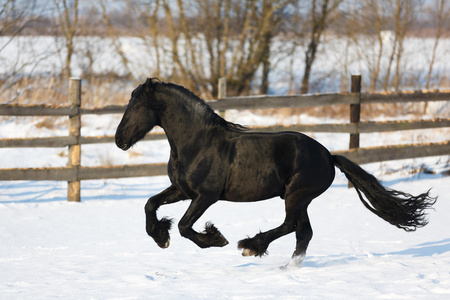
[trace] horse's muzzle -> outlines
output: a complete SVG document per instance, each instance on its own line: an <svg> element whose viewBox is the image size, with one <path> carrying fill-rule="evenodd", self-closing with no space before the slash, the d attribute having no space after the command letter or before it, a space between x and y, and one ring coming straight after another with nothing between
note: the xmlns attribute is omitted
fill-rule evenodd
<svg viewBox="0 0 450 300"><path fill-rule="evenodd" d="M120 137L116 137L115 142L117 147L125 151L129 149L130 147L130 145L126 143L123 143L122 139Z"/></svg>

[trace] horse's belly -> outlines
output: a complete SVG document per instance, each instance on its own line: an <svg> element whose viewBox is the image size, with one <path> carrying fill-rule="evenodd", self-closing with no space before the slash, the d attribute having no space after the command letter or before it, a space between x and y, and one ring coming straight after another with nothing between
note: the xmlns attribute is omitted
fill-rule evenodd
<svg viewBox="0 0 450 300"><path fill-rule="evenodd" d="M261 200L272 198L276 196L283 196L285 187L282 181L275 171L265 172L261 171L255 172L254 170L245 172L241 171L231 175L228 179L224 193L226 200L237 202L245 202Z"/></svg>

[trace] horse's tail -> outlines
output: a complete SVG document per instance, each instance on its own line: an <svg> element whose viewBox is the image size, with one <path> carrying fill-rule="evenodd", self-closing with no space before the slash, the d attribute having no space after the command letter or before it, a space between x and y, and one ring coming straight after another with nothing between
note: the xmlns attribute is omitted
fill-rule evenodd
<svg viewBox="0 0 450 300"><path fill-rule="evenodd" d="M437 198L433 198L429 196L429 190L425 193L415 196L399 191L386 189L381 185L375 177L365 171L359 166L343 156L337 155L333 155L334 164L344 173L348 180L352 183L356 190L360 199L366 208L381 218L395 226L406 231L412 231L424 226L429 222L426 218L424 210L431 207L435 202ZM362 196L361 192L366 196L367 200Z"/></svg>

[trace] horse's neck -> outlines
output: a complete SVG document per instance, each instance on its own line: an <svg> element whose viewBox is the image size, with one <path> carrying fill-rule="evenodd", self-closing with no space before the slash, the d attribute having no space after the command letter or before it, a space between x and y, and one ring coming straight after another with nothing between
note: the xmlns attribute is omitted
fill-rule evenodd
<svg viewBox="0 0 450 300"><path fill-rule="evenodd" d="M205 111L197 106L198 104L194 102L191 103L182 101L173 102L172 105L168 106L161 121L161 124L170 142L178 145L179 146L189 144L199 135L204 134L205 124L205 118L207 118ZM181 106L180 103L182 103L186 106Z"/></svg>

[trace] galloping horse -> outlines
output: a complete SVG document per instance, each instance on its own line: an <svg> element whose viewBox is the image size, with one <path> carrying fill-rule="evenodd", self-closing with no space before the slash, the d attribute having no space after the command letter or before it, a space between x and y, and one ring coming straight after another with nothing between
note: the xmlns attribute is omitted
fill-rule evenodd
<svg viewBox="0 0 450 300"><path fill-rule="evenodd" d="M279 227L239 241L238 246L244 256L261 256L265 254L270 243L276 239L295 231L297 244L292 258L300 266L313 233L307 213L308 204L329 188L335 178L335 166L340 169L354 186L359 197L366 208L391 224L407 231L412 231L427 224L424 210L432 206L437 199L429 197L429 191L416 196L384 188L377 179L343 156L333 155L323 146L312 138L297 132L259 133L248 132L242 126L228 122L215 113L206 103L184 87L149 78L145 83L138 86L132 93L131 98L115 135L116 146L126 151L156 125L164 129L171 148L168 170L171 186L149 199L145 207L147 232L162 249L168 247L170 242L169 230L173 221L167 218L157 219L157 209L163 205L191 199L191 203L178 225L180 234L202 248L224 246L229 243L216 227L208 221L204 232L197 232L191 227L208 208L219 200L238 202L249 202L267 199L278 196L285 200L285 220Z"/></svg>

